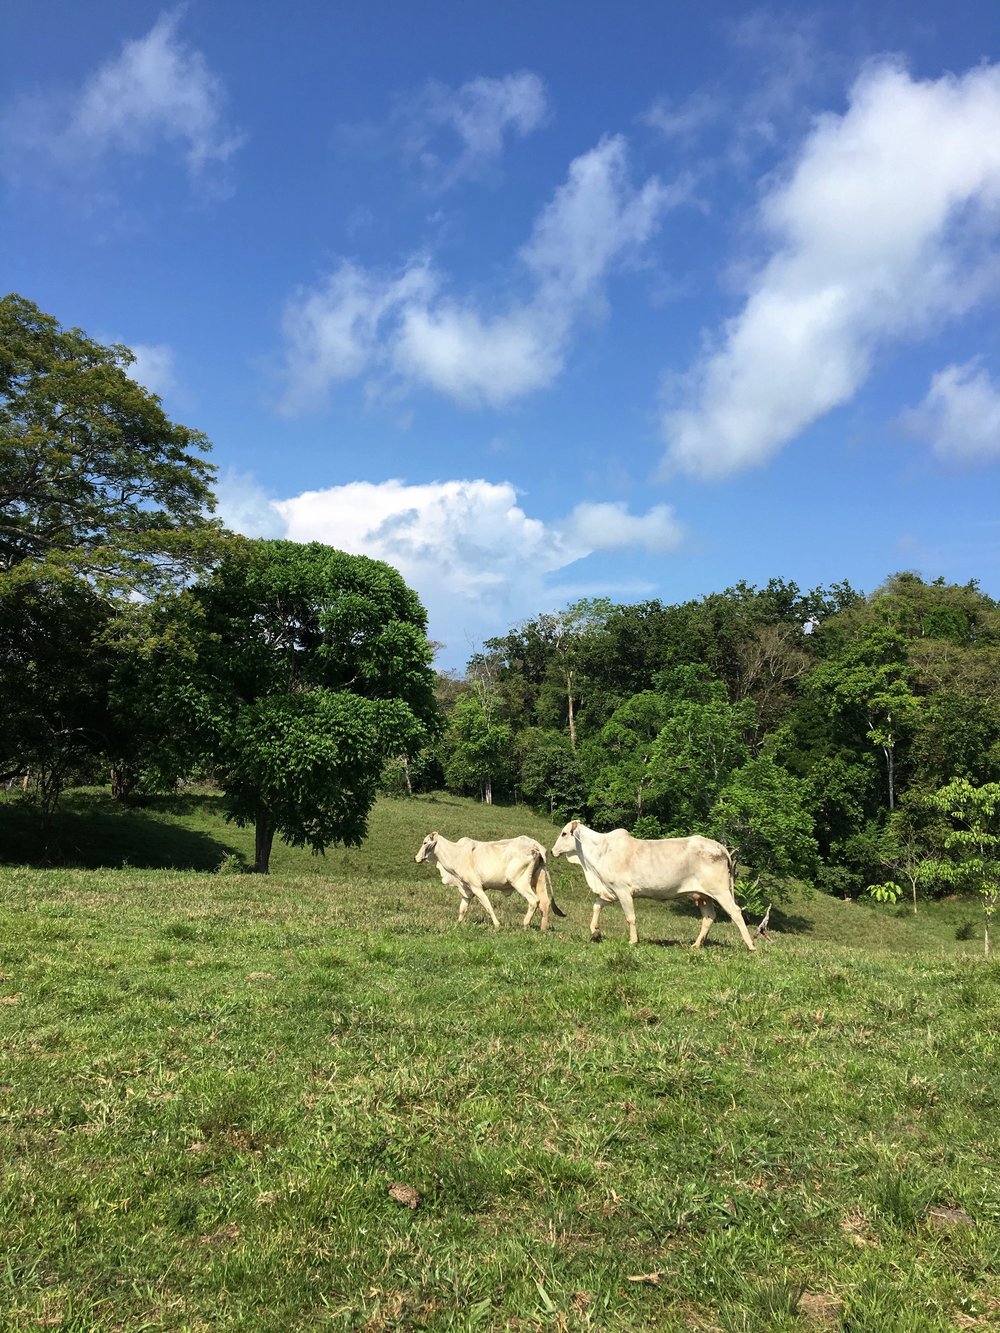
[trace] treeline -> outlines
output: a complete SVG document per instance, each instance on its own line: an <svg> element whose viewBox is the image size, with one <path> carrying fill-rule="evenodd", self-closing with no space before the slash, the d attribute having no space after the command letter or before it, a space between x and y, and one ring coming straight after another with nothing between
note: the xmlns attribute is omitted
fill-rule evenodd
<svg viewBox="0 0 1000 1333"><path fill-rule="evenodd" d="M681 604L580 601L559 614L537 616L487 643L469 664L464 681L438 680L446 725L441 737L405 770L400 764L389 775L390 784L446 788L487 800L523 799L561 819L581 815L599 829L623 827L644 838L702 833L727 842L750 871L741 885L745 899L763 901L793 875L830 892L853 896L868 890L884 897L950 890L964 881L988 890L994 873L1000 772L1000 606L973 583L958 587L903 571L867 597L845 582L807 592L778 578L761 588L745 584ZM981 865L955 839L976 830Z"/></svg>
<svg viewBox="0 0 1000 1333"><path fill-rule="evenodd" d="M122 802L201 776L219 784L231 819L256 827L255 870L267 871L273 837L315 849L363 839L376 790L447 790L484 799L526 801L559 819L580 815L600 830L622 826L645 838L703 833L723 840L739 857L743 902L760 905L794 877L834 893L890 898L962 887L980 892L989 918L1000 891L1000 606L971 583L960 587L900 572L867 597L844 583L808 591L777 579L760 589L746 584L678 605L582 600L557 613L540 615L485 643L461 679L433 673L423 607L394 568L316 544L254 541L228 534L212 516L214 475L201 433L169 421L158 398L131 380L128 348L102 346L16 295L0 299L0 782L28 783L46 824L68 784L105 781Z"/></svg>

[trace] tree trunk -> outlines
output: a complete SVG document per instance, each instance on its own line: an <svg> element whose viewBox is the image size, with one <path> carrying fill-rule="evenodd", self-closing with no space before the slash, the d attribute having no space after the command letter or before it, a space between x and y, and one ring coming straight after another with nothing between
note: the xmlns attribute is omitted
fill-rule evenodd
<svg viewBox="0 0 1000 1333"><path fill-rule="evenodd" d="M492 788L492 783L490 778L487 778L485 783L484 796L484 800L487 805L492 805L493 801Z"/></svg>
<svg viewBox="0 0 1000 1333"><path fill-rule="evenodd" d="M404 754L401 758L405 784L407 792L409 796L413 796L413 791L408 761L408 757Z"/></svg>
<svg viewBox="0 0 1000 1333"><path fill-rule="evenodd" d="M114 801L121 804L127 804L134 794L138 785L140 777L140 771L138 765L125 762L111 765L111 793Z"/></svg>
<svg viewBox="0 0 1000 1333"><path fill-rule="evenodd" d="M573 673L568 671L566 675L567 693L568 721L570 741L572 750L575 752L577 748L573 692L572 687Z"/></svg>
<svg viewBox="0 0 1000 1333"><path fill-rule="evenodd" d="M269 874L269 862L274 836L274 828L268 814L260 811L255 824L255 861L253 869L254 873L263 874Z"/></svg>
<svg viewBox="0 0 1000 1333"><path fill-rule="evenodd" d="M888 793L888 807L891 812L894 808L894 746L883 747L887 763Z"/></svg>

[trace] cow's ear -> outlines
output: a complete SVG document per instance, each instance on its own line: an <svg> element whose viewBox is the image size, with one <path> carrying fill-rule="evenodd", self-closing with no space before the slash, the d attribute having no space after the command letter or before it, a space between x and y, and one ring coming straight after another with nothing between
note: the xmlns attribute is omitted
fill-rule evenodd
<svg viewBox="0 0 1000 1333"><path fill-rule="evenodd" d="M574 834L579 826L579 820L573 820L570 825L570 832Z"/></svg>
<svg viewBox="0 0 1000 1333"><path fill-rule="evenodd" d="M439 835L437 831L434 831L429 834L428 840L433 842L437 840Z"/></svg>

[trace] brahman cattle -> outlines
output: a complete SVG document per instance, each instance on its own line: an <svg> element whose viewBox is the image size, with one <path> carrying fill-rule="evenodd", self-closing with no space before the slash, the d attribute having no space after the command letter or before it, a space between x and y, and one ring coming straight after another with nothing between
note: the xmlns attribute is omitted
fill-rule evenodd
<svg viewBox="0 0 1000 1333"><path fill-rule="evenodd" d="M541 908L541 931L547 930L550 905L557 916L565 916L554 900L546 867L546 851L540 843L527 836L482 843L465 837L453 842L432 831L424 840L415 858L418 863L428 861L437 866L443 883L458 888L461 895L458 922L464 921L473 897L479 902L489 915L496 929L499 923L485 890L498 890L507 894L516 891L527 901L528 910L522 921L523 928L528 928L537 909Z"/></svg>
<svg viewBox="0 0 1000 1333"><path fill-rule="evenodd" d="M756 949L733 894L733 868L730 854L722 844L701 836L640 841L621 828L607 834L597 833L575 820L565 825L552 849L554 857L565 855L570 862L580 865L593 895L592 940L600 940L599 926L601 910L606 903L618 901L629 927L630 944L638 943L633 899L642 897L664 900L690 894L702 915L701 929L693 947L700 949L716 916L716 903L731 917L748 949Z"/></svg>

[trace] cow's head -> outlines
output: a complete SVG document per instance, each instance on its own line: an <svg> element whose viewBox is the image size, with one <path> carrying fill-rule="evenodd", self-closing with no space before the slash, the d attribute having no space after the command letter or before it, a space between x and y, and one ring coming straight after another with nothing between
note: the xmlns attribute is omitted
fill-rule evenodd
<svg viewBox="0 0 1000 1333"><path fill-rule="evenodd" d="M558 857L562 854L571 855L576 853L575 833L579 826L579 821L573 819L562 830L552 849L553 856Z"/></svg>
<svg viewBox="0 0 1000 1333"><path fill-rule="evenodd" d="M419 863L423 862L432 857L438 835L439 834L435 831L428 834L423 841L419 850L415 857L415 861Z"/></svg>

